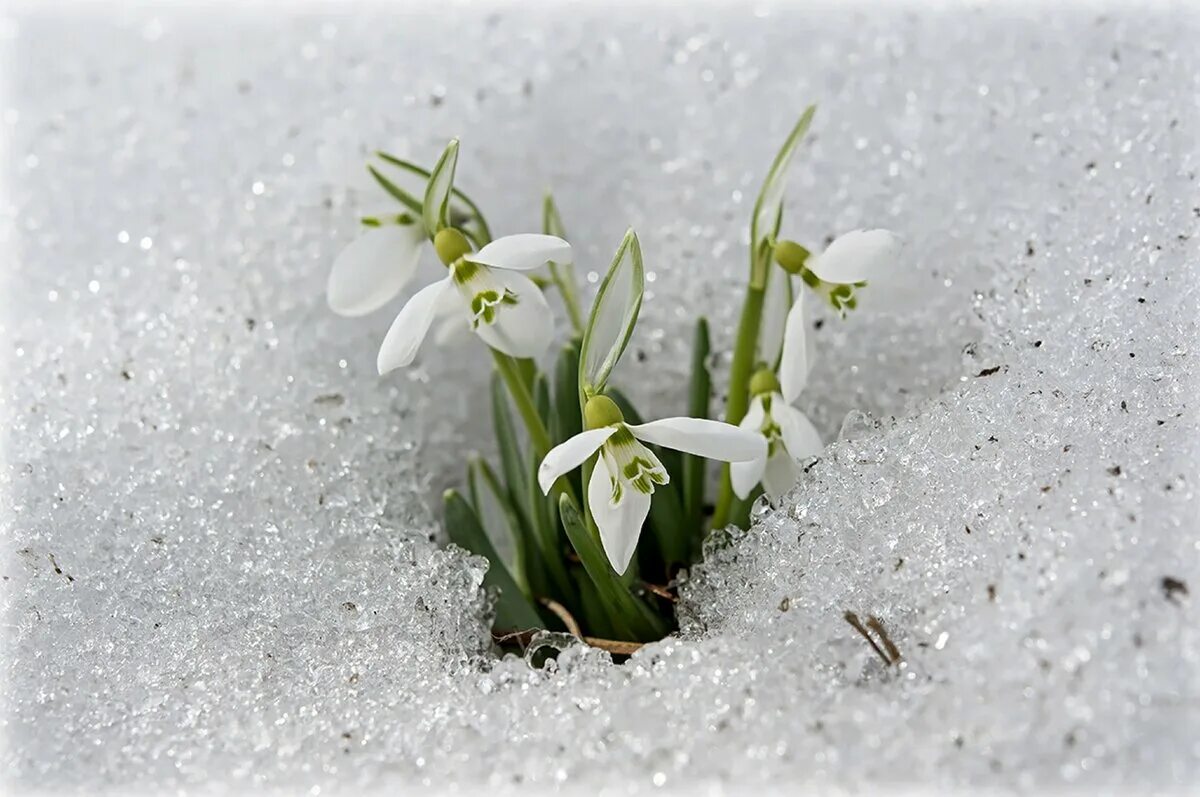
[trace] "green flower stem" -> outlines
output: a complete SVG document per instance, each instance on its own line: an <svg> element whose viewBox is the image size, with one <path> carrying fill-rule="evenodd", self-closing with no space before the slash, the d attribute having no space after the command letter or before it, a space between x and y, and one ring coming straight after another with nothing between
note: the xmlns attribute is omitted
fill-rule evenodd
<svg viewBox="0 0 1200 797"><path fill-rule="evenodd" d="M492 349L496 367L508 390L527 428L535 451L539 459L549 452L552 445L550 436L538 412L527 383L520 370L519 364L511 357Z"/></svg>
<svg viewBox="0 0 1200 797"><path fill-rule="evenodd" d="M725 421L736 426L744 417L749 405L749 382L752 376L763 307L765 291L761 283L756 288L753 279L748 287L739 325L730 372L728 397ZM734 497L730 476L729 464L723 467L718 498L712 522L712 528L720 528L727 524Z"/></svg>

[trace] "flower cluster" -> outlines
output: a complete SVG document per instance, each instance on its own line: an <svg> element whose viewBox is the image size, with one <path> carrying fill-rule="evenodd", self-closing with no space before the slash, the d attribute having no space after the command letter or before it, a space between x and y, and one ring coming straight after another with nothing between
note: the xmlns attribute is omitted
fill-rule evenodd
<svg viewBox="0 0 1200 797"><path fill-rule="evenodd" d="M446 271L443 277L417 290L399 310L380 347L376 361L380 375L413 364L431 332L437 345L460 333L474 333L490 351L495 365L492 405L500 469L477 457L468 464L465 494L452 490L445 497L445 523L450 539L490 561L486 583L497 590L495 629L499 639L520 641L537 628L564 628L604 647L658 638L672 628L673 575L697 556L706 530L748 524L750 504L761 494L774 503L796 486L802 461L821 454L820 433L794 403L806 385L813 357L804 300L810 294L845 316L859 306L862 297L894 279L898 240L885 230L855 230L837 238L820 254L781 236L787 171L815 112L809 107L789 136L767 175L752 215L749 280L732 356L724 421L713 419L709 326L697 318L688 415L646 422L610 378L635 331L643 297L644 269L640 244L632 229L624 237L585 318L572 270L574 256L552 197L545 197L541 231L494 238L479 207L454 184L460 145L452 140L432 170L382 152L368 170L395 206L363 219L363 233L336 259L327 285L328 304L338 314L357 317L379 309L402 292L415 275L422 253L431 248ZM550 293L558 293L571 329L553 364L543 362L556 336ZM715 504L706 500L709 479L704 460L723 462Z"/></svg>

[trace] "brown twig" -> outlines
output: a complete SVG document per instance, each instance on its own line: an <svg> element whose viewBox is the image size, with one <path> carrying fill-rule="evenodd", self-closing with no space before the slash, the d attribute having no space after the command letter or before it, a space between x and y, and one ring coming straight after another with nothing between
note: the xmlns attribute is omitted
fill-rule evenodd
<svg viewBox="0 0 1200 797"><path fill-rule="evenodd" d="M890 658L871 636L861 622L858 617L854 612L847 610L843 615L845 620L869 643L872 648L887 665L891 665L893 663Z"/></svg>
<svg viewBox="0 0 1200 797"><path fill-rule="evenodd" d="M643 643L612 640L586 636L582 637L583 641L592 646L598 648L605 650L610 653L620 655L630 655L640 649L643 645Z"/></svg>
<svg viewBox="0 0 1200 797"><path fill-rule="evenodd" d="M665 587L648 582L642 581L643 587L649 592L668 601L673 603L677 601L677 597Z"/></svg>
<svg viewBox="0 0 1200 797"><path fill-rule="evenodd" d="M896 664L902 659L902 655L896 646L889 637L881 621L876 616L870 615L867 622L868 627L875 631L880 638L891 660L890 664Z"/></svg>
<svg viewBox="0 0 1200 797"><path fill-rule="evenodd" d="M561 620L569 633L579 638L583 638L581 630L576 620L564 606L551 598L543 597L538 601L545 606Z"/></svg>

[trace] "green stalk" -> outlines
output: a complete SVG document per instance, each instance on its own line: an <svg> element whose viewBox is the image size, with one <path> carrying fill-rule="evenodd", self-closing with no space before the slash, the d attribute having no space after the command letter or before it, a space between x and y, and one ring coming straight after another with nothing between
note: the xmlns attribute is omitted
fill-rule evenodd
<svg viewBox="0 0 1200 797"><path fill-rule="evenodd" d="M552 446L551 438L538 412L528 386L520 370L518 363L511 357L493 349L491 349L498 372L508 388L510 394L528 430L532 444L539 459L547 453Z"/></svg>
<svg viewBox="0 0 1200 797"><path fill-rule="evenodd" d="M752 377L765 293L762 279L756 287L753 277L748 287L739 325L730 372L728 398L725 422L736 425L743 419L749 407L749 382ZM734 496L729 474L729 465L725 465L722 472L719 494L712 522L712 528L719 528L727 524Z"/></svg>

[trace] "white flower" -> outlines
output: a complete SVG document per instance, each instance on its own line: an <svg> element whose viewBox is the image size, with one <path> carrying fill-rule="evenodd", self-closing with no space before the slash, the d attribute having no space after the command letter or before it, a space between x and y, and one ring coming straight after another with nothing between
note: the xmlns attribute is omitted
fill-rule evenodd
<svg viewBox="0 0 1200 797"><path fill-rule="evenodd" d="M336 314L352 317L362 316L377 310L397 295L415 274L423 246L427 239L426 231L418 220L403 214L374 219L361 236L348 245L336 258L327 283L327 303Z"/></svg>
<svg viewBox="0 0 1200 797"><path fill-rule="evenodd" d="M558 237L536 234L520 234L499 238L473 254L465 238L451 227L437 233L435 247L449 271L447 277L418 291L399 312L388 332L378 354L377 363L379 374L410 365L436 317L449 317L445 324L457 323L455 316L464 322L491 347L512 357L527 358L541 354L550 343L553 329L552 313L542 291L527 277L520 273L540 267L550 260L559 263L572 263L571 246Z"/></svg>
<svg viewBox="0 0 1200 797"><path fill-rule="evenodd" d="M823 281L841 284L856 284L862 282L880 287L879 283L890 282L896 275L896 256L900 247L900 240L893 232L882 229L848 231L834 240L822 253L810 255L805 266Z"/></svg>
<svg viewBox="0 0 1200 797"><path fill-rule="evenodd" d="M818 432L803 412L791 406L777 389L755 395L745 416L739 425L741 429L758 433L766 440L766 446L763 455L749 462L735 462L730 467L730 479L735 494L742 499L747 498L760 481L769 498L774 501L790 490L800 476L797 461L819 454L823 445Z"/></svg>
<svg viewBox="0 0 1200 797"><path fill-rule="evenodd" d="M669 418L638 425L626 424L615 404L605 396L592 396L584 407L588 429L552 449L539 466L538 479L543 492L548 494L555 481L595 455L594 467L587 488L587 502L599 531L602 544L612 566L617 573L623 574L632 559L656 486L668 484L669 477L662 464L644 442L715 460L738 463L756 460L765 456L766 444L762 436L718 421L683 417Z"/></svg>
<svg viewBox="0 0 1200 797"><path fill-rule="evenodd" d="M799 272L808 281L814 275L825 284L816 284L815 290L824 294L834 307L843 311L859 306L863 296L889 301L902 290L899 271L895 267L900 241L894 234L884 229L851 231L835 239L823 253L809 255L800 246L781 241L776 251L786 281L788 271ZM779 374L783 393L789 403L797 398L804 386L813 362L803 305L805 290L797 293L784 323L782 352L779 362ZM773 283L779 275L772 275Z"/></svg>

